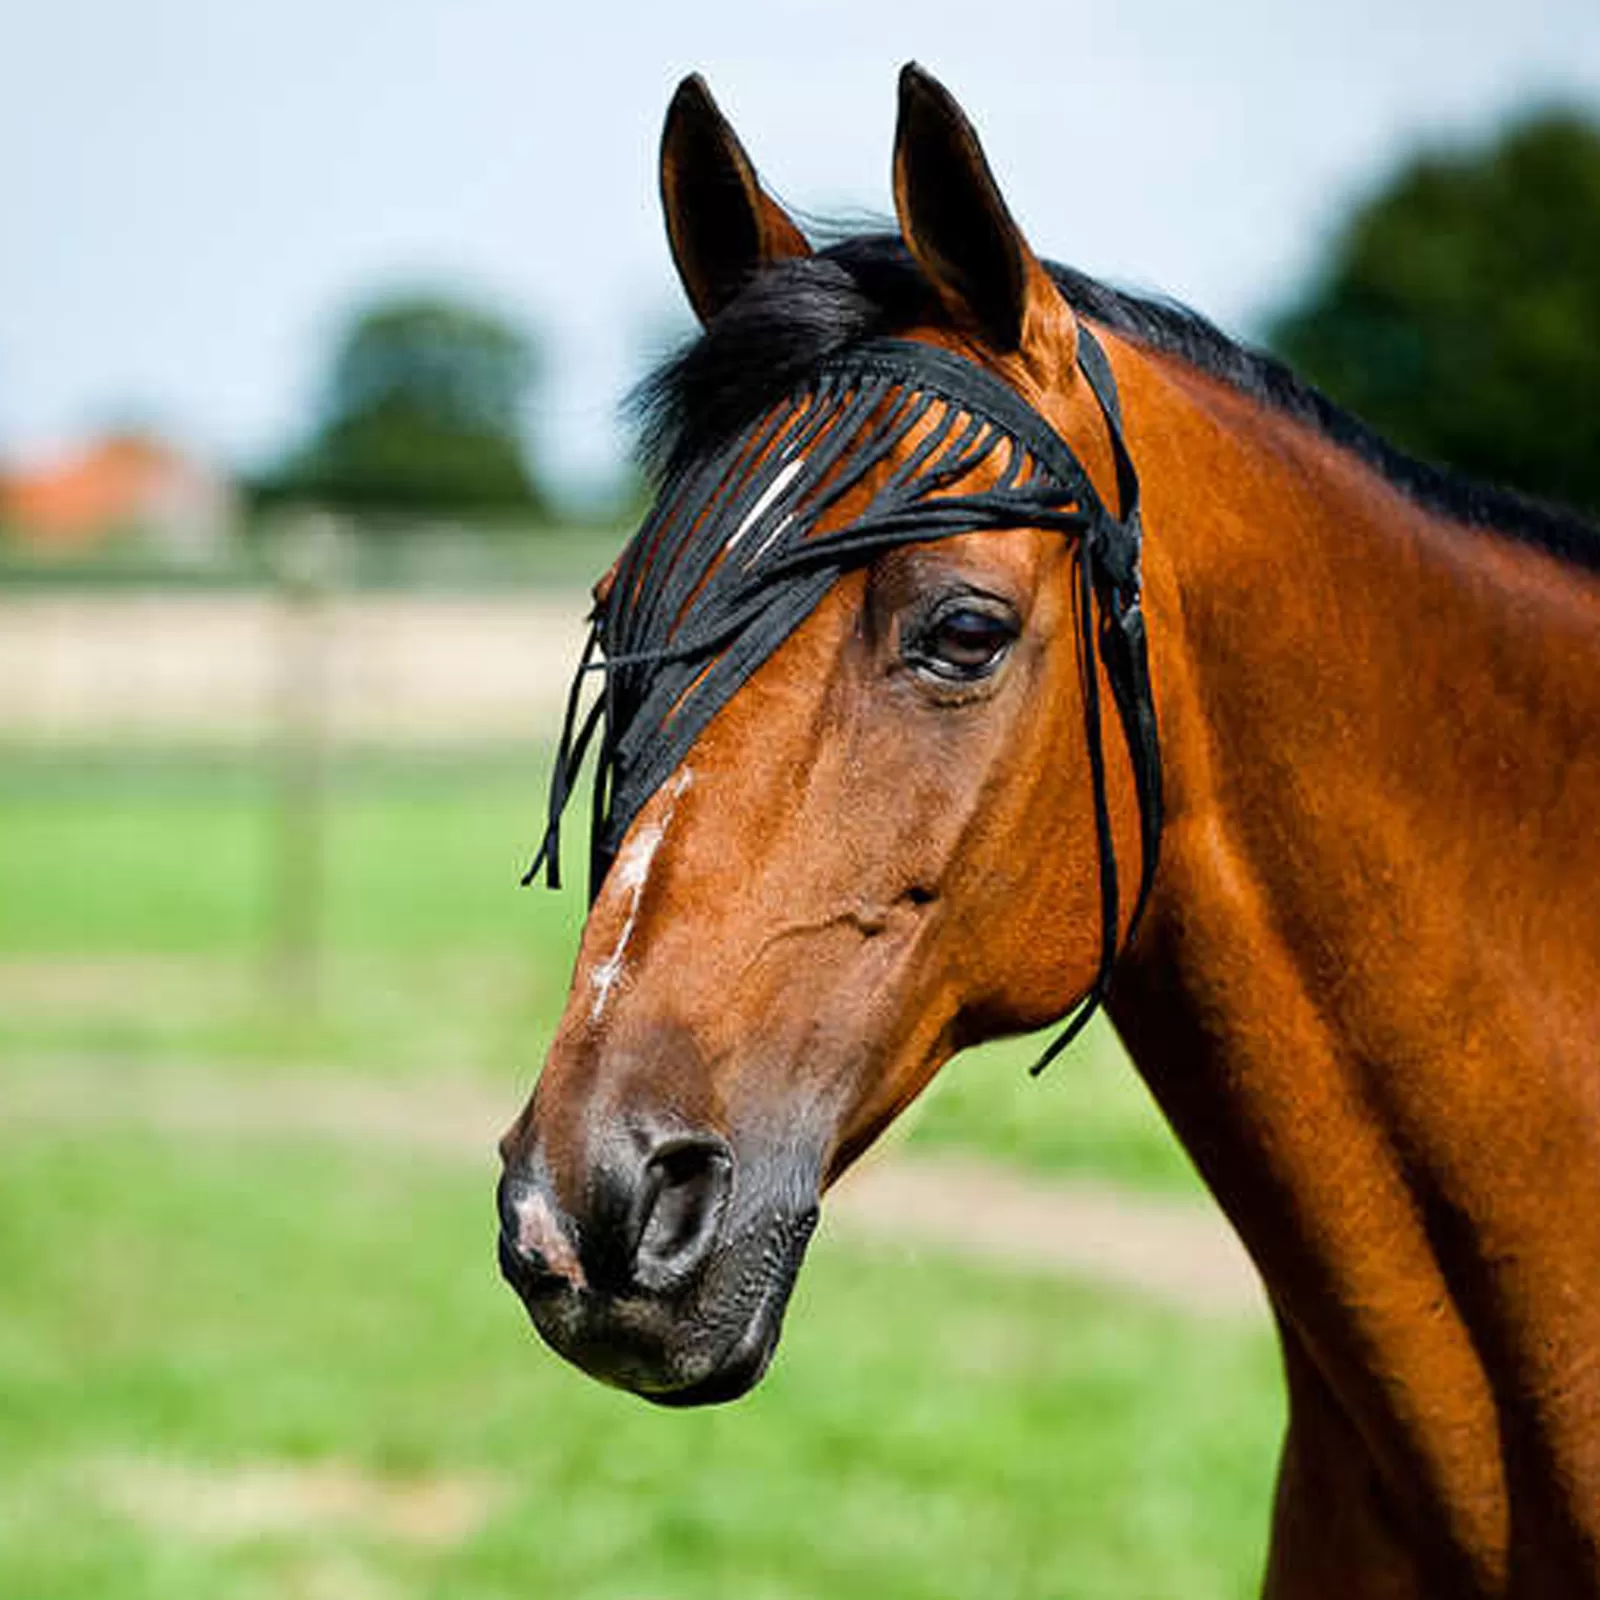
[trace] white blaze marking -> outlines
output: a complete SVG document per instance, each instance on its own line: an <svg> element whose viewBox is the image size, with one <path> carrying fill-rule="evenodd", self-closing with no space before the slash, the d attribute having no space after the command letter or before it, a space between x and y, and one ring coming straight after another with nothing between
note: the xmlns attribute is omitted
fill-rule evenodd
<svg viewBox="0 0 1600 1600"><path fill-rule="evenodd" d="M628 912L618 939L610 955L591 970L590 980L592 990L591 1023L599 1021L624 971L624 958L638 918L644 889L648 881L654 859L670 825L677 802L693 781L692 771L684 766L668 786L666 806L659 821L638 831L611 870L617 884L630 895Z"/></svg>

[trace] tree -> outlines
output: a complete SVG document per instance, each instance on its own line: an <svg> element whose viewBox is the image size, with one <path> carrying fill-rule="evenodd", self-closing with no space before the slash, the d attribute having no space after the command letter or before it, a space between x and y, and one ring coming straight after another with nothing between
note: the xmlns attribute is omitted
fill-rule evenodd
<svg viewBox="0 0 1600 1600"><path fill-rule="evenodd" d="M266 490L268 498L306 499L358 513L429 514L445 513L542 515L545 506L528 468L523 445L525 406L535 367L531 344L521 331L493 312L445 296L413 296L384 300L356 314L335 350L316 431L311 443Z"/></svg>
<svg viewBox="0 0 1600 1600"><path fill-rule="evenodd" d="M1600 127L1576 112L1551 109L1512 126L1488 147L1418 156L1348 220L1318 281L1270 330L1269 340L1291 364L1400 444L1429 459L1600 513Z"/></svg>

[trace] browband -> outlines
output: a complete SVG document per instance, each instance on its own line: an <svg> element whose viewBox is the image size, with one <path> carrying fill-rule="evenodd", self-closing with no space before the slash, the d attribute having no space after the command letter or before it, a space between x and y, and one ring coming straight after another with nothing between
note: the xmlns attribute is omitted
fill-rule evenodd
<svg viewBox="0 0 1600 1600"><path fill-rule="evenodd" d="M615 568L612 585L591 614L591 630L571 689L551 783L546 830L524 884L544 869L549 886L559 887L560 823L597 731L599 743L592 793L590 895L592 903L633 819L723 705L811 612L842 573L894 547L989 529L1038 527L1078 536L1085 726L1093 790L1102 908L1098 976L1067 1024L1032 1070L1037 1074L1075 1038L1105 998L1119 949L1119 884L1107 789L1095 647L1106 672L1133 770L1141 824L1141 872L1128 937L1137 926L1154 879L1162 822L1161 767L1140 594L1141 529L1137 473L1125 443L1114 375L1099 341L1080 323L1077 361L1106 421L1114 457L1120 517L1106 507L1077 457L1053 427L1004 382L970 361L937 347L895 337L864 341L829 358L782 404L712 452L673 473ZM1005 463L991 488L965 495L952 488L1002 447ZM901 462L870 490L863 481L926 418L932 423ZM852 491L866 497L838 526L822 526ZM583 682L591 672L604 673L601 691L584 711Z"/></svg>

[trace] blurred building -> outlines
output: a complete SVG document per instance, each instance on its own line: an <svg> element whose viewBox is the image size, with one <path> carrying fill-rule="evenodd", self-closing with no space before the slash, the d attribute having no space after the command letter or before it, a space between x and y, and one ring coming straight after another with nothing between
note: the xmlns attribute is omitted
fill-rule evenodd
<svg viewBox="0 0 1600 1600"><path fill-rule="evenodd" d="M198 558L215 552L231 533L239 499L228 476L169 442L145 432L111 433L66 456L28 466L0 467L0 523L15 537L41 551L78 554L116 535L137 534L176 558Z"/></svg>

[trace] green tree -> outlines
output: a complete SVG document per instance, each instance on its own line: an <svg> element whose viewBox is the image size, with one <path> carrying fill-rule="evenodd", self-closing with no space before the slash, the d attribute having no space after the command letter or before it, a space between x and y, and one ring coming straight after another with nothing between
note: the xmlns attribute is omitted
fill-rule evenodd
<svg viewBox="0 0 1600 1600"><path fill-rule="evenodd" d="M497 313L445 296L409 296L383 300L356 313L339 341L326 383L319 423L309 446L264 490L268 499L306 499L357 513L542 516L545 507L527 463L523 439L526 403L536 366L529 338Z"/></svg>
<svg viewBox="0 0 1600 1600"><path fill-rule="evenodd" d="M1549 110L1520 121L1485 148L1421 154L1349 219L1318 282L1270 328L1269 340L1293 366L1403 446L1428 459L1600 513L1600 126L1575 111Z"/></svg>

